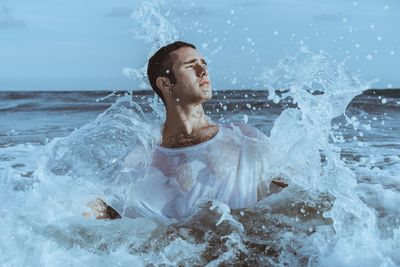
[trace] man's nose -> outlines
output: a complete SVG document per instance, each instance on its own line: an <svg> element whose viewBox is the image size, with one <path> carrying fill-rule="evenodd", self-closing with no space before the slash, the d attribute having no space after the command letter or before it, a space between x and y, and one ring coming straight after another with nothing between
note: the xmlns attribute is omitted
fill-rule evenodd
<svg viewBox="0 0 400 267"><path fill-rule="evenodd" d="M202 64L197 64L196 67L196 73L198 77L203 77L208 75L208 71L206 67L201 65Z"/></svg>

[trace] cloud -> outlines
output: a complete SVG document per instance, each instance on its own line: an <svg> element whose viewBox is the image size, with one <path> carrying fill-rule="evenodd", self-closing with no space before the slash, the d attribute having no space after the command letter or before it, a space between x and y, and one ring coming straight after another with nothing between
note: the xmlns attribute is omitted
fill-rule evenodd
<svg viewBox="0 0 400 267"><path fill-rule="evenodd" d="M27 26L26 22L23 20L15 18L12 13L12 9L11 9L7 7L2 7L0 10L0 29L19 29L26 28Z"/></svg>
<svg viewBox="0 0 400 267"><path fill-rule="evenodd" d="M116 7L115 7L110 11L104 15L104 17L111 18L130 18L131 15L133 11L131 8L124 7L118 6Z"/></svg>

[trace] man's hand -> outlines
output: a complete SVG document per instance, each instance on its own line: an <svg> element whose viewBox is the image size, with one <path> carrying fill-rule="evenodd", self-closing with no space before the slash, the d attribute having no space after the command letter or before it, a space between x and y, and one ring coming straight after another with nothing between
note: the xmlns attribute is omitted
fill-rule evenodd
<svg viewBox="0 0 400 267"><path fill-rule="evenodd" d="M282 181L280 177L277 178L271 181L273 182L270 183L276 184L274 185L281 187L281 188L285 188L289 185L288 184Z"/></svg>
<svg viewBox="0 0 400 267"><path fill-rule="evenodd" d="M269 186L269 190L268 190L270 194L272 194L277 193L281 191L288 186L288 184L284 182L282 178L278 177L276 177L276 178L272 180Z"/></svg>
<svg viewBox="0 0 400 267"><path fill-rule="evenodd" d="M96 198L96 200L89 202L87 206L91 208L91 212L83 212L82 215L87 218L94 217L97 219L112 219L121 218L121 217L113 208L108 205L102 200L98 198Z"/></svg>

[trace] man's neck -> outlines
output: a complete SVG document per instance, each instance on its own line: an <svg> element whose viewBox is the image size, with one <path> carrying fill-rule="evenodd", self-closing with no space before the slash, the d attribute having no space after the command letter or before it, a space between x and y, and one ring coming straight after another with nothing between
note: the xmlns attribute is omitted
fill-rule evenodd
<svg viewBox="0 0 400 267"><path fill-rule="evenodd" d="M172 136L170 135L185 134L191 134L195 131L202 128L207 126L209 123L206 116L205 116L203 108L201 104L196 105L186 105L184 106L176 105L167 108L167 113L166 120L164 126L165 126L163 135Z"/></svg>
<svg viewBox="0 0 400 267"><path fill-rule="evenodd" d="M206 141L214 136L218 130L218 127L210 124L204 113L203 106L200 104L196 105L188 105L184 106L176 105L167 108L167 114L162 135L162 146L169 147L179 147L192 145Z"/></svg>

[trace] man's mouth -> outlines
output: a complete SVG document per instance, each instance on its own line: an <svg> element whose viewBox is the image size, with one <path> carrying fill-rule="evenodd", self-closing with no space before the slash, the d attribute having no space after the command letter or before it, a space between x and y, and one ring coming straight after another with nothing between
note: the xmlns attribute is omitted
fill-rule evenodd
<svg viewBox="0 0 400 267"><path fill-rule="evenodd" d="M210 84L209 83L209 81L207 80L204 80L200 81L199 85L200 83L200 87L201 86Z"/></svg>

